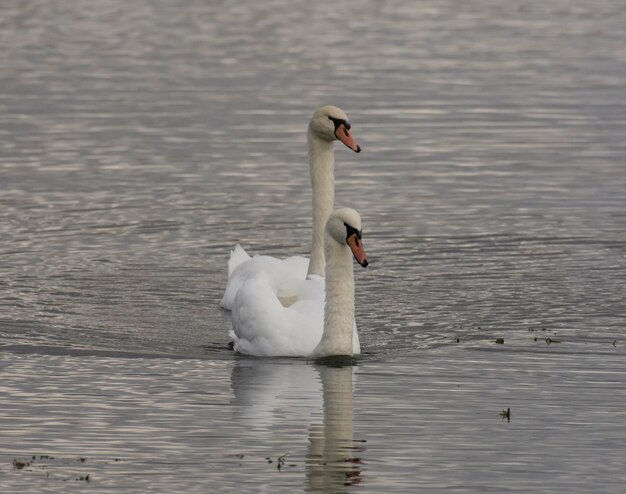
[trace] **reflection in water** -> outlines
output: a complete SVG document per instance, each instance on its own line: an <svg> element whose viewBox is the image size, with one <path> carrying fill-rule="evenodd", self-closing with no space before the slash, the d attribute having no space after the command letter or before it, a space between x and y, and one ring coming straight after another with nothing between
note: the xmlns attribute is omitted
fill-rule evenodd
<svg viewBox="0 0 626 494"><path fill-rule="evenodd" d="M314 366L302 362L255 359L241 359L234 365L231 376L234 410L238 417L251 428L268 430L279 423L294 422L309 423L312 415L322 412L322 423L314 422L309 429L309 445L306 457L306 481L309 493L341 492L348 486L359 484L362 479L362 461L359 454L364 450L362 442L356 442L353 437L353 366L321 365Z"/></svg>
<svg viewBox="0 0 626 494"><path fill-rule="evenodd" d="M298 365L289 360L241 359L235 362L231 375L234 411L242 422L252 429L268 429L280 422L284 422L287 414L293 419L306 423L310 420L311 411L320 409L322 405L321 386L317 373L310 365Z"/></svg>
<svg viewBox="0 0 626 494"><path fill-rule="evenodd" d="M311 425L309 439L310 445L307 460L307 483L308 491L317 493L340 492L347 486L359 484L362 479L362 461L359 455L364 449L355 443L353 436L353 366L338 367L326 366L320 366L318 369L323 388L323 423Z"/></svg>

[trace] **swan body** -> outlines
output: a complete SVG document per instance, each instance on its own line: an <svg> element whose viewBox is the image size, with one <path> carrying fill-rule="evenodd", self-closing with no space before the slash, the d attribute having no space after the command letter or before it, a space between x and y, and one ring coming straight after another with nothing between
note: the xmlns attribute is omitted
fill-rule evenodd
<svg viewBox="0 0 626 494"><path fill-rule="evenodd" d="M238 292L246 281L255 278L261 273L265 274L266 288L271 291L275 291L289 279L304 280L307 275L325 276L324 245L323 240L325 223L334 206L334 155L333 144L335 140L339 140L358 154L361 149L350 132L351 125L344 111L334 106L324 106L314 113L309 123L307 136L309 163L312 189L313 222L311 246L311 259L300 256L284 259L268 256L258 256L250 257L242 247L237 245L231 253L229 264L229 278L225 292L220 304L224 309L232 310ZM293 301L298 293L284 293L284 300Z"/></svg>
<svg viewBox="0 0 626 494"><path fill-rule="evenodd" d="M286 280L274 288L268 273L260 272L243 283L235 297L232 317L233 329L230 333L236 351L244 354L260 356L307 356L318 357L330 355L351 355L360 353L360 345L354 318L354 288L352 259L353 255L361 265L367 266L367 260L361 241L361 218L353 209L345 208L336 211L329 217L325 228L324 253L328 266L325 280L317 275L309 275L307 279L297 280ZM281 290L296 294L297 300L289 306L283 305L279 297Z"/></svg>

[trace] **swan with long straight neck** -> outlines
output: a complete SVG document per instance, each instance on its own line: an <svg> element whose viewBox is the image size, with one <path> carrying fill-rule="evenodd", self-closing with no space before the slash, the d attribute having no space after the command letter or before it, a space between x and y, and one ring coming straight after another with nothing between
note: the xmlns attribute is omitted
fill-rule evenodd
<svg viewBox="0 0 626 494"><path fill-rule="evenodd" d="M233 311L233 329L230 333L236 351L245 354L260 356L300 356L321 357L335 355L352 355L361 352L354 320L354 289L352 256L364 267L368 264L361 238L361 218L354 209L344 208L334 212L329 216L325 229L324 245L327 264L326 278L315 277L302 281L298 287L298 301L287 308L281 303L276 293L268 288L268 278L260 276L246 283L238 293Z"/></svg>
<svg viewBox="0 0 626 494"><path fill-rule="evenodd" d="M251 258L239 244L235 246L228 264L229 278L225 292L220 304L224 309L232 310L237 293L247 281L263 273L268 276L274 291L281 284L289 280L303 280L309 275L324 276L325 268L323 241L325 223L334 205L334 155L333 142L338 140L357 153L362 150L351 133L351 125L344 111L334 106L325 106L315 111L309 123L307 135L309 163L312 190L313 221L310 260L300 256L295 256L283 260L269 256L255 256ZM283 303L293 303L293 295L288 293L283 295Z"/></svg>
<svg viewBox="0 0 626 494"><path fill-rule="evenodd" d="M321 340L313 353L314 356L345 355L352 355L355 319L353 263L352 256L365 268L368 263L361 239L361 219L358 213L353 209L345 208L336 211L328 219L324 241L324 248L327 261L327 270L325 284L325 299L323 332Z"/></svg>
<svg viewBox="0 0 626 494"><path fill-rule="evenodd" d="M351 126L344 112L336 107L328 106L322 108L315 112L309 124L307 136L310 173L312 189L312 210L313 216L311 254L307 275L315 274L321 276L325 275L324 228L327 220L334 207L334 160L333 141L338 138L346 145L358 153L361 149L350 133ZM329 133L329 122L332 123L333 128L332 139Z"/></svg>

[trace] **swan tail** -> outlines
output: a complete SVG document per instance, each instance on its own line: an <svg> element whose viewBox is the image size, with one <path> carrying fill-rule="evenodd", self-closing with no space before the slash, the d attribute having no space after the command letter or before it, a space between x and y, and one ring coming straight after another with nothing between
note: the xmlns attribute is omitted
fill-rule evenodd
<svg viewBox="0 0 626 494"><path fill-rule="evenodd" d="M245 278L239 280L237 275L233 276L237 268L252 258L249 255L240 244L236 244L234 248L230 253L230 258L228 262L228 282L222 299L220 302L220 306L231 311L235 296Z"/></svg>
<svg viewBox="0 0 626 494"><path fill-rule="evenodd" d="M235 248L231 252L230 258L228 264L228 276L230 277L236 268L241 264L246 261L250 259L250 256L240 244L236 244Z"/></svg>

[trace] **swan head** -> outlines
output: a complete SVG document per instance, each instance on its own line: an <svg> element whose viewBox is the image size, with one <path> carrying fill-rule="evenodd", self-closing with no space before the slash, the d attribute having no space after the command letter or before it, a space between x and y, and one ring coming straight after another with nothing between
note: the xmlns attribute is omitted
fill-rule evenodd
<svg viewBox="0 0 626 494"><path fill-rule="evenodd" d="M327 234L334 240L341 245L346 244L351 250L356 261L363 267L368 266L367 256L361 238L362 235L361 218L359 214L356 210L349 208L344 208L334 211L329 217L326 226Z"/></svg>
<svg viewBox="0 0 626 494"><path fill-rule="evenodd" d="M330 142L335 140L339 140L349 148L358 153L362 150L351 132L351 125L345 112L336 106L329 105L320 108L314 113L309 124L310 131L317 137L322 140Z"/></svg>

